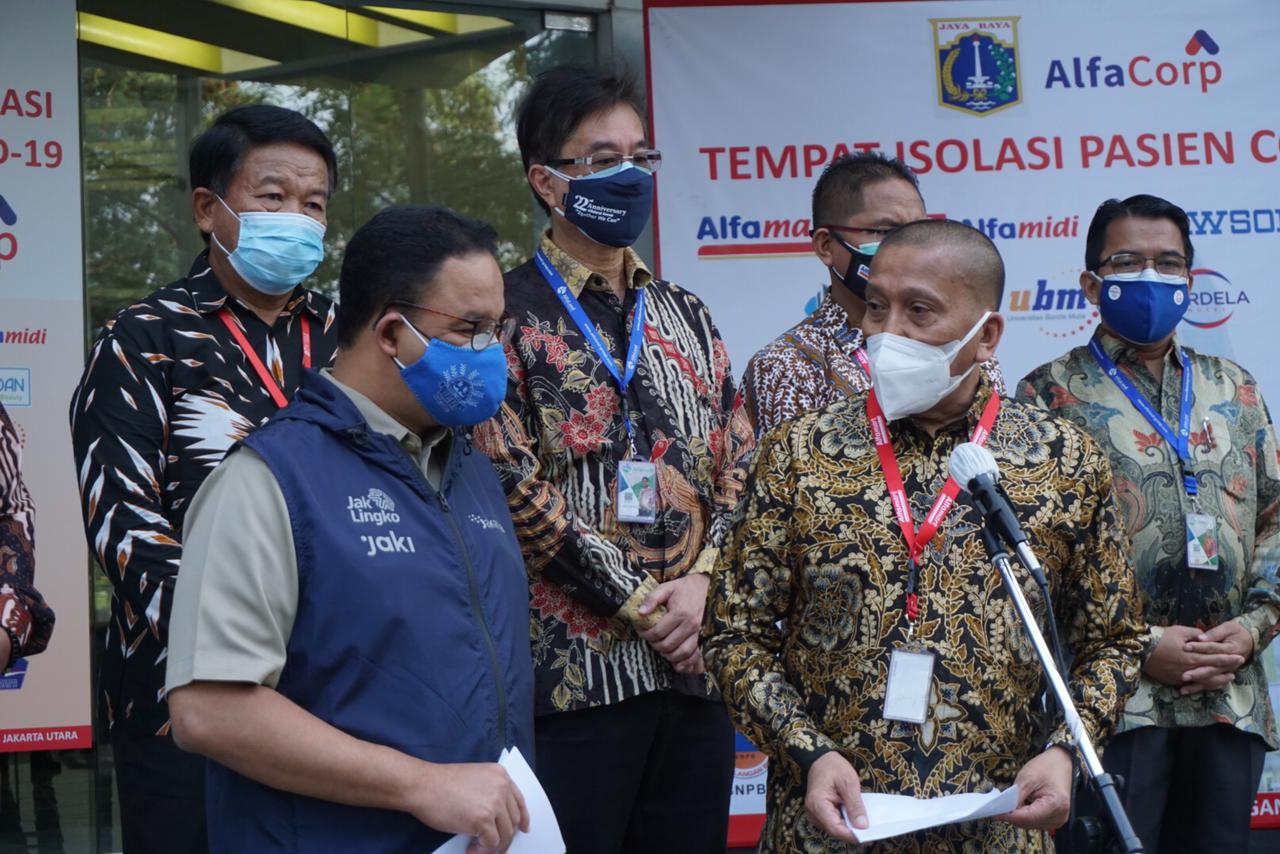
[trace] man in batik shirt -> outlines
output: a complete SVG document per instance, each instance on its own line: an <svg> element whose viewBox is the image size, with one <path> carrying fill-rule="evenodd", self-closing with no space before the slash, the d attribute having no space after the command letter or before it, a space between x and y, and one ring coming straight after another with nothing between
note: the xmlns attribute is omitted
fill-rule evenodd
<svg viewBox="0 0 1280 854"><path fill-rule="evenodd" d="M314 123L294 110L257 104L226 112L194 142L190 156L193 217L209 243L185 276L120 311L104 328L92 348L69 410L87 540L112 587L111 621L101 666L99 714L110 726L125 851L140 852L205 851L203 758L179 750L173 742L164 688L170 610L182 551L182 525L192 497L229 448L281 408L298 388L305 368L328 366L336 349L332 301L300 285L322 260L327 201L336 185L336 163L330 141Z"/></svg>
<svg viewBox="0 0 1280 854"><path fill-rule="evenodd" d="M14 425L4 407L0 404L0 674L19 658L36 654L46 649L54 627L55 615L34 586L34 507L21 476L21 443Z"/></svg>
<svg viewBox="0 0 1280 854"><path fill-rule="evenodd" d="M932 513L948 479L950 453L960 442L983 441L1001 467L1001 482L1047 574L1055 611L1073 662L1067 677L1088 734L1102 743L1136 682L1143 633L1105 455L1084 432L1040 409L998 398L978 364L991 357L1002 334L1003 265L993 244L976 230L955 222L925 221L906 226L885 237L870 272L866 329L874 395L835 403L765 435L747 488L745 514L720 562L707 605L702 651L737 724L771 758L767 814L761 851L854 851L855 839L839 815L844 806L856 829L866 827L861 791L928 797L1019 785L1019 808L997 820L940 827L876 844L875 852L1050 851L1047 830L1063 823L1068 815L1072 772L1070 736L1062 725L1051 731L1038 711L1044 682L1040 664L981 541L982 518L966 500ZM889 662L910 652L933 654L932 674L916 683L914 716L886 700ZM1018 572L1042 625L1045 603L1026 573ZM886 469L900 471L901 485L890 489Z"/></svg>
<svg viewBox="0 0 1280 854"><path fill-rule="evenodd" d="M729 530L745 475L743 458L753 443L749 424L737 400L727 352L703 302L675 284L655 279L631 245L647 221L652 200L652 172L662 161L647 141L637 87L630 77L606 66L563 66L538 78L520 110L518 137L531 188L552 219L534 260L506 273L506 306L519 323L508 346L510 392L496 420L475 431L475 444L492 457L505 487L530 578L538 773L553 805L570 852L631 852L724 850L735 743L731 724L704 671L697 641L711 570ZM656 484L656 507L642 499L645 479Z"/></svg>
<svg viewBox="0 0 1280 854"><path fill-rule="evenodd" d="M823 407L845 397L860 397L872 388L870 379L859 365L855 354L864 342L860 326L865 310L866 275L880 239L894 227L926 217L916 175L898 159L873 151L837 156L824 170L814 188L812 199L812 250L827 268L829 280L824 299L812 314L753 355L742 378L746 407L757 436L806 412ZM1003 376L994 357L982 366L999 394L1004 394Z"/></svg>
<svg viewBox="0 0 1280 854"><path fill-rule="evenodd" d="M1088 300L1099 308L1100 324L1091 341L1036 369L1019 384L1018 396L1074 421L1106 448L1132 548L1130 554L1151 635L1139 688L1127 705L1118 732L1102 758L1107 768L1129 781L1124 804L1147 851L1210 852L1247 850L1251 813L1266 751L1280 747L1262 657L1280 618L1280 486L1275 429L1252 375L1234 362L1186 348L1173 331L1188 306L1193 253L1187 216L1181 208L1155 196L1140 195L1100 206L1089 228L1081 284Z"/></svg>

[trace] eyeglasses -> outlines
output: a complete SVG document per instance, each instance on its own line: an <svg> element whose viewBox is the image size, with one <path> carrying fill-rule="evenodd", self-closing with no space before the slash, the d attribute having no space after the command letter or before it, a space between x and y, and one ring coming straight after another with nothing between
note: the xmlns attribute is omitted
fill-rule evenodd
<svg viewBox="0 0 1280 854"><path fill-rule="evenodd" d="M585 167L589 175L618 166L625 161L630 162L635 166L654 173L661 167L662 155L661 150L653 149L639 151L631 155L623 155L614 151L603 151L583 157L571 158L561 158L547 161L545 165L556 167L568 165L579 165Z"/></svg>
<svg viewBox="0 0 1280 854"><path fill-rule="evenodd" d="M1176 253L1165 253L1153 258L1127 252L1114 254L1101 262L1099 267L1110 265L1115 272L1124 274L1141 272L1151 262L1158 273L1173 276L1182 276L1188 273L1188 263L1186 258Z"/></svg>
<svg viewBox="0 0 1280 854"><path fill-rule="evenodd" d="M821 225L811 231L810 236L819 229L825 229L832 232L849 233L857 233L872 234L882 238L890 232L894 230L897 226L875 227L849 226Z"/></svg>
<svg viewBox="0 0 1280 854"><path fill-rule="evenodd" d="M396 300L389 305L401 305L473 325L470 340L472 349L478 351L485 349L495 342L504 343L510 339L516 324L516 317L505 313L498 320L486 319L477 320L458 316L407 301Z"/></svg>

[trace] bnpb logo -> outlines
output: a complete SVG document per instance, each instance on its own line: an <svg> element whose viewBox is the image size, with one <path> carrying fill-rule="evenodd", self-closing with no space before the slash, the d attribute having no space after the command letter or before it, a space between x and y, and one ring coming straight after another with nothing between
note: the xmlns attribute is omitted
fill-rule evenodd
<svg viewBox="0 0 1280 854"><path fill-rule="evenodd" d="M5 230L0 230L0 262L10 261L16 256L18 249L17 237L12 232ZM0 224L4 227L13 227L17 222L17 214L4 197L0 194Z"/></svg>
<svg viewBox="0 0 1280 854"><path fill-rule="evenodd" d="M929 19L933 30L935 67L938 89L938 103L942 106L979 116L985 116L1022 102L1017 34L1018 17L989 18Z"/></svg>

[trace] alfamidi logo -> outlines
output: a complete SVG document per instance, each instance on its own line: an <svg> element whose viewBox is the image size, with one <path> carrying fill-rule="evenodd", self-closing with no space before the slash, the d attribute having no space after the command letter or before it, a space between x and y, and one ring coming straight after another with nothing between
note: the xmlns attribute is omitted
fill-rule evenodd
<svg viewBox="0 0 1280 854"><path fill-rule="evenodd" d="M373 524L380 527L386 524L394 524L401 521L401 517L396 511L395 502L381 490L377 488L370 488L366 496L348 496L347 509L353 522L360 524Z"/></svg>
<svg viewBox="0 0 1280 854"><path fill-rule="evenodd" d="M1021 103L1022 97L1017 31L1018 17L929 19L933 33L935 69L939 105L978 116L984 116Z"/></svg>

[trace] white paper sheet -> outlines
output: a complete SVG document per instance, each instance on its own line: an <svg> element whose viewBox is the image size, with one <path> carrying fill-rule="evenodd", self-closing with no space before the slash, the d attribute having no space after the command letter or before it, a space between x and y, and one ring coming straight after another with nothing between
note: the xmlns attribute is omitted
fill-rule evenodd
<svg viewBox="0 0 1280 854"><path fill-rule="evenodd" d="M518 831L509 849L509 854L564 854L566 848L549 800L531 768L519 750L515 747L503 751L497 762L506 770L523 797L530 817L530 832L526 833ZM458 834L436 850L433 854L464 854L472 839L470 835Z"/></svg>
<svg viewBox="0 0 1280 854"><path fill-rule="evenodd" d="M928 799L917 799L910 796L863 792L862 797L870 827L863 829L854 828L842 807L842 813L846 825L862 843L875 841L936 826L991 817L1007 813L1018 807L1018 790L1016 785L1004 790L994 790L988 793L963 793Z"/></svg>

